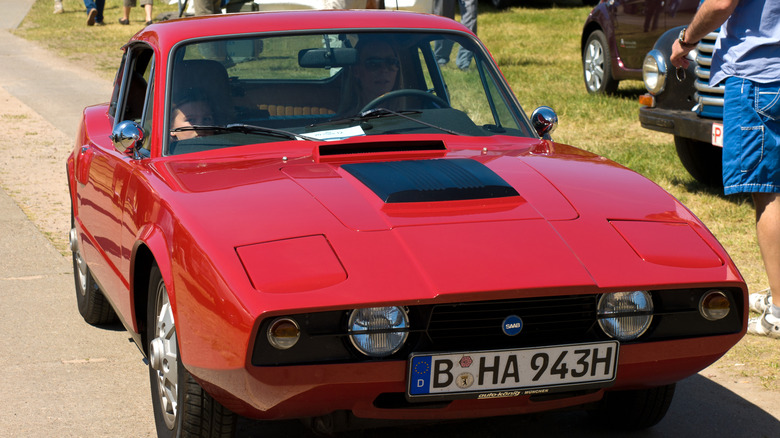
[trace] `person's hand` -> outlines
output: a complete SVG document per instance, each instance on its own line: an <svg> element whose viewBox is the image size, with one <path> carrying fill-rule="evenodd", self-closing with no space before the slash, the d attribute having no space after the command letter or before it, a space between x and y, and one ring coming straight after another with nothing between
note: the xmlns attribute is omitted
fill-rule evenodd
<svg viewBox="0 0 780 438"><path fill-rule="evenodd" d="M693 47L689 48L682 47L679 40L675 40L672 46L672 52L670 57L670 61L673 66L680 68L687 69L690 63L687 57L688 53L693 49Z"/></svg>

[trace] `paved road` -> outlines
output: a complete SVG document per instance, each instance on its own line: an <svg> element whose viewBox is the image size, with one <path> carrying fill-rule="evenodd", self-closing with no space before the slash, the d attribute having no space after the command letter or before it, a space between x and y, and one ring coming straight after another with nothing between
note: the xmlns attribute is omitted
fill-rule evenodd
<svg viewBox="0 0 780 438"><path fill-rule="evenodd" d="M127 333L119 326L98 329L83 323L76 309L70 260L58 253L7 194L0 189L0 354L0 437L152 437L154 433L146 367ZM18 25L33 0L0 0L0 88L32 109L68 138L73 138L81 109L86 105L106 100L110 92L110 84L5 31ZM667 417L653 429L631 435L637 437L780 437L780 398L721 378L719 383L705 377L711 374L705 371L679 383L677 394ZM418 437L485 437L526 436L530 437L613 436L592 425L582 412L560 413L464 422L422 427L386 428L347 436L396 437L400 434ZM243 437L277 436L298 437L307 434L295 423L276 424L269 430L259 433L257 422L243 421L240 426Z"/></svg>

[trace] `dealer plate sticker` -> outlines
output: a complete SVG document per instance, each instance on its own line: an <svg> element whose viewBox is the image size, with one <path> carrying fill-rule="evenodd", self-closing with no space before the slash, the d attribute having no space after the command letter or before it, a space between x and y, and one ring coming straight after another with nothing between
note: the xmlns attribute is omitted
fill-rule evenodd
<svg viewBox="0 0 780 438"><path fill-rule="evenodd" d="M712 124L712 139L711 143L715 146L723 147L723 124L714 122Z"/></svg>
<svg viewBox="0 0 780 438"><path fill-rule="evenodd" d="M508 350L501 350L439 354L416 354L411 356L409 362L408 397L458 396L470 394L479 398L485 398L524 395L549 392L540 388L551 389L611 382L615 377L619 346L617 341Z"/></svg>

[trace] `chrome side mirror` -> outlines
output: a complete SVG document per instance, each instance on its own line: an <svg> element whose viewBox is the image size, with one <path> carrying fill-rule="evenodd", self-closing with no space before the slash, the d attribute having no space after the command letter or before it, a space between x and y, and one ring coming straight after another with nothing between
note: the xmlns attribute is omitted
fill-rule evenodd
<svg viewBox="0 0 780 438"><path fill-rule="evenodd" d="M558 125L558 116L552 108L548 106L541 106L534 110L531 116L531 120L533 127L541 138L551 140L551 135Z"/></svg>
<svg viewBox="0 0 780 438"><path fill-rule="evenodd" d="M114 127L111 135L111 139L116 150L124 154L135 158L139 158L139 150L142 146L144 138L144 132L141 126L137 123L133 121L122 121Z"/></svg>

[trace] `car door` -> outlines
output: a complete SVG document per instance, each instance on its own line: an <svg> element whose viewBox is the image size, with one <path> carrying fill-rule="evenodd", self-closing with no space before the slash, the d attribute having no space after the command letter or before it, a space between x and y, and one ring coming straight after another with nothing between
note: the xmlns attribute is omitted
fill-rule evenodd
<svg viewBox="0 0 780 438"><path fill-rule="evenodd" d="M639 69L648 50L662 33L665 29L664 7L667 0L610 0L614 13L615 20L614 24L615 40L619 56L623 63L625 68L632 69Z"/></svg>
<svg viewBox="0 0 780 438"><path fill-rule="evenodd" d="M153 51L145 46L129 47L116 80L116 89L107 113L92 115L88 108L84 130L84 143L76 169L78 184L77 206L83 229L88 237L82 245L85 258L94 276L104 293L122 315L130 315L131 303L129 292L129 260L134 230L129 230L125 222L125 211L133 206L128 206L128 190L142 160L117 150L111 138L111 132L116 123L126 120L132 120L145 128L144 145L148 150L151 125L151 87L153 71Z"/></svg>

